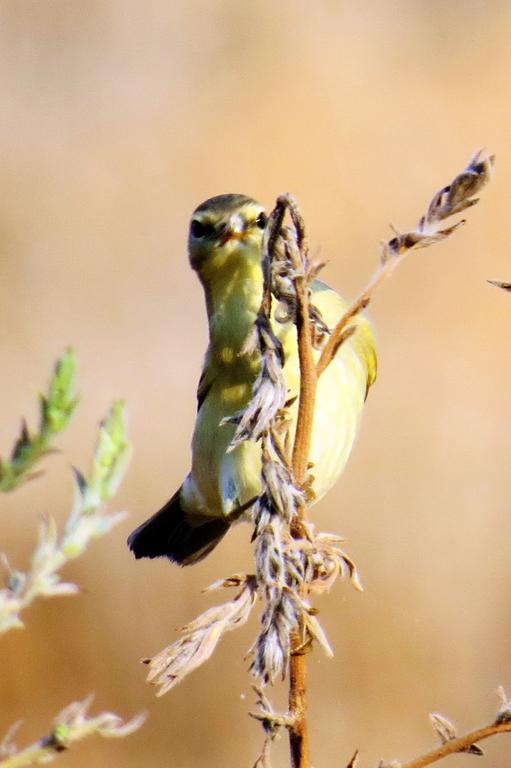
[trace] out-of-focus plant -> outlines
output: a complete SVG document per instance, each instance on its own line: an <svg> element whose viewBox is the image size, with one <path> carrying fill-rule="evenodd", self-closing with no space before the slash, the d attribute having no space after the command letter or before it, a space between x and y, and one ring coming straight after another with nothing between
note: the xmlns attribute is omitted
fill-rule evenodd
<svg viewBox="0 0 511 768"><path fill-rule="evenodd" d="M106 534L126 516L124 512L108 513L103 506L117 490L128 464L131 449L126 430L124 402L120 401L114 403L100 426L90 471L86 476L74 469L75 496L72 508L60 538L54 518L43 519L39 526L38 543L32 555L29 569L24 572L11 568L5 555L3 560L7 573L5 587L0 590L0 634L14 628L23 628L20 613L37 598L79 593L78 585L61 580L60 570L70 560L83 553L91 541ZM68 423L78 401L75 392L75 355L69 348L57 362L47 395L40 398L40 426L37 433L31 435L24 421L10 460L0 460L0 491L11 491L21 483L40 474L31 472L33 466L40 458L53 451L52 440ZM19 752L13 744L12 735L18 724L10 729L0 745L0 767L15 768L49 761L77 741L93 734L109 737L124 737L139 728L146 716L141 714L126 722L113 713L105 712L93 718L86 714L93 698L74 702L56 716L51 734Z"/></svg>
<svg viewBox="0 0 511 768"><path fill-rule="evenodd" d="M109 738L121 738L130 734L140 728L145 719L145 714L138 714L130 720L125 722L116 714L109 712L103 712L98 715L89 717L88 711L94 696L89 696L85 700L73 702L58 714L54 719L50 734L25 748L18 750L13 741L13 733L19 727L19 722L12 727L0 745L0 768L20 768L34 764L51 762L58 754L68 749L77 742L92 735L98 735Z"/></svg>
<svg viewBox="0 0 511 768"><path fill-rule="evenodd" d="M12 490L23 482L35 478L39 473L30 473L33 466L43 457L53 451L52 446L53 438L67 426L78 402L75 392L75 381L76 365L74 351L68 348L56 364L47 395L40 395L40 422L38 431L32 434L29 430L26 422L23 418L20 433L13 448L10 459L0 459L0 491L6 492Z"/></svg>
<svg viewBox="0 0 511 768"><path fill-rule="evenodd" d="M41 520L39 527L39 541L31 559L30 570L23 572L11 568L4 554L4 560L8 573L6 587L0 591L0 634L10 629L24 627L19 615L38 596L48 597L60 595L73 594L79 591L79 586L61 580L59 570L70 560L82 554L91 541L106 534L125 517L125 512L105 513L103 504L115 493L129 459L130 449L125 430L124 406L122 402L116 402L100 425L96 448L92 460L92 468L87 478L75 469L75 500L62 536L59 540L55 519L51 518Z"/></svg>
<svg viewBox="0 0 511 768"><path fill-rule="evenodd" d="M492 279L487 281L489 283L494 286L499 288L507 292L511 292L511 282Z"/></svg>
<svg viewBox="0 0 511 768"><path fill-rule="evenodd" d="M355 565L341 547L342 539L331 534L317 533L306 517L305 499L311 486L309 450L317 382L341 346L352 335L357 316L370 302L375 292L412 250L422 249L449 238L465 221L445 225L446 220L478 203L477 195L490 179L494 158L478 152L452 182L438 191L415 228L404 233L394 231L394 236L382 245L380 264L365 288L333 329L328 329L309 302L311 283L321 267L310 259L304 223L295 201L288 194L280 197L269 219L263 242L264 297L255 327L245 347L259 350L262 370L254 385L251 403L237 418L238 427L232 446L246 440L260 440L262 453L262 494L253 506L255 554L255 574L236 574L213 585L238 589L233 601L211 608L182 629L182 637L146 662L149 666L148 680L158 686L160 696L209 658L223 633L245 623L257 598L263 600L262 627L251 651L258 711L252 715L262 723L265 733L264 746L253 768L270 768L270 743L283 728L288 730L292 768L309 768L306 657L315 641L329 655L333 654L311 601L312 594L327 591L339 576L348 576L355 587L361 588ZM293 318L297 329L300 365L300 388L296 434L292 446L288 435L282 368L282 362L271 328L272 298L285 302L288 316ZM511 730L508 704L493 725L459 738L452 727L441 727L450 721L439 715L432 721L443 742L441 748L408 764L406 768L421 768L457 750L480 754L476 742L494 733ZM262 688L286 677L289 682L289 704L287 712L276 713ZM353 768L358 760L356 753L349 764Z"/></svg>

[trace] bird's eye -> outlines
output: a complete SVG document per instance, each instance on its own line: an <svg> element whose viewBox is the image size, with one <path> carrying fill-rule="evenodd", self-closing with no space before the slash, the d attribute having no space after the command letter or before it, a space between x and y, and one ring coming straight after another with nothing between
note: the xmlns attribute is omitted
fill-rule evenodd
<svg viewBox="0 0 511 768"><path fill-rule="evenodd" d="M214 234L215 230L214 225L202 222L200 220L194 219L191 223L191 233L194 238L199 239L203 237L210 236Z"/></svg>
<svg viewBox="0 0 511 768"><path fill-rule="evenodd" d="M261 212L258 216L255 223L260 229L264 229L267 223L267 217L265 213Z"/></svg>

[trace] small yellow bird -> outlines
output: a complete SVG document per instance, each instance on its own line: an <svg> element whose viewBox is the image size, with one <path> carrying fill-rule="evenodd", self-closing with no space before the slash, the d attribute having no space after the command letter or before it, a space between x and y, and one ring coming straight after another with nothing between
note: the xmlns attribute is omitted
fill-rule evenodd
<svg viewBox="0 0 511 768"><path fill-rule="evenodd" d="M252 199L241 194L224 194L205 201L193 213L188 240L190 262L204 288L209 326L209 344L197 392L198 410L192 442L192 467L182 485L162 509L141 525L129 536L128 543L136 558L165 556L181 565L193 564L207 555L220 541L232 523L248 511L261 491L261 445L249 439L228 452L236 427L225 420L245 408L251 398L253 385L260 368L260 355L242 350L255 320L262 301L263 281L261 261L262 239L267 220L263 207ZM371 326L365 317L359 315L353 322L357 329L340 348L334 359L319 379L316 402L310 457L314 479L312 486L316 501L329 490L343 469L351 451L367 391L376 378L376 356ZM299 390L299 366L295 325L291 321L279 322L273 318L273 331L282 344L285 359L283 372L291 402ZM314 280L311 291L311 301L328 327L333 328L347 307L347 302L322 282ZM288 408L292 424L296 422L297 401Z"/></svg>

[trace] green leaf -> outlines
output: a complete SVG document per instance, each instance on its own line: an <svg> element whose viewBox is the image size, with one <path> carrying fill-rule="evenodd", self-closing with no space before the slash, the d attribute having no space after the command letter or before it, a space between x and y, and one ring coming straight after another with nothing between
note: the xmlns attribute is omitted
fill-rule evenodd
<svg viewBox="0 0 511 768"><path fill-rule="evenodd" d="M123 401L118 401L113 404L107 417L101 422L90 477L87 483L87 490L93 495L97 495L101 501L109 499L116 491L124 474L131 452L131 447L128 441L127 435L125 413L125 405Z"/></svg>
<svg viewBox="0 0 511 768"><path fill-rule="evenodd" d="M9 459L0 459L0 491L6 492L12 490L21 483L35 477L37 473L29 473L35 463L53 450L51 446L52 438L66 427L78 402L75 392L75 380L76 364L74 351L68 348L56 364L47 395L40 395L40 425L39 432L31 434L24 419L19 435L16 440Z"/></svg>
<svg viewBox="0 0 511 768"><path fill-rule="evenodd" d="M56 364L53 377L50 384L49 392L47 397L41 396L41 433L47 432L55 434L61 431L67 424L78 402L78 398L75 395L75 381L76 363L74 351L69 347Z"/></svg>

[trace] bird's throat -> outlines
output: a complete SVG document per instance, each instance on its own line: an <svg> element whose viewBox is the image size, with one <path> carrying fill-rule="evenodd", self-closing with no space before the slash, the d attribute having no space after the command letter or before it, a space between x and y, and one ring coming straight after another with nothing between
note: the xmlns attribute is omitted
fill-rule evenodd
<svg viewBox="0 0 511 768"><path fill-rule="evenodd" d="M209 322L210 348L219 362L228 364L238 357L257 316L261 304L263 283L260 252L259 248L250 249L245 247L238 255L235 251L222 265L210 273L209 279L203 281L205 291Z"/></svg>

